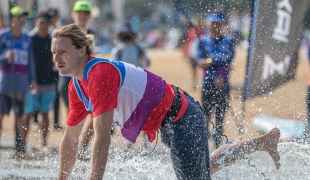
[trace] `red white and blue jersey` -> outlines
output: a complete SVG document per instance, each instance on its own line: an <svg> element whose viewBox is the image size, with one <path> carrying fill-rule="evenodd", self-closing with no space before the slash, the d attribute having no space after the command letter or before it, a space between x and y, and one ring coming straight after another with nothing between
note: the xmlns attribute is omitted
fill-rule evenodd
<svg viewBox="0 0 310 180"><path fill-rule="evenodd" d="M171 85L166 83L162 78L151 73L139 67L126 63L118 61L112 61L105 59L95 58L89 60L84 70L82 82L72 77L69 87L69 115L67 125L72 126L79 124L90 112L95 117L114 108L114 124L120 126L122 135L131 142L135 142L141 130L148 132L148 137L151 142L154 138L154 134L161 124L164 117L171 107L174 95L173 89ZM184 113L186 108L184 108L180 116Z"/></svg>

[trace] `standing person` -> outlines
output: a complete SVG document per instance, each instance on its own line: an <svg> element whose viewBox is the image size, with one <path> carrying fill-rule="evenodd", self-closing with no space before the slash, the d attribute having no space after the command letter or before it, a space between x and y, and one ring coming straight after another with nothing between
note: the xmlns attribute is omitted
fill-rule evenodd
<svg viewBox="0 0 310 180"><path fill-rule="evenodd" d="M54 103L54 129L57 130L62 130L62 126L59 121L59 108L60 98L60 94L58 90L56 90L56 95ZM58 9L54 8L50 8L48 11L52 18L49 29L49 31L50 35L53 31L55 29L58 27L59 27L59 14ZM56 84L58 84L59 74L58 72L56 78L57 79ZM56 67L54 65L54 69L57 71L58 71Z"/></svg>
<svg viewBox="0 0 310 180"><path fill-rule="evenodd" d="M94 31L88 27L87 28L87 24L91 17L92 3L87 0L78 0L74 5L72 14L71 15L74 22L74 24L75 24L83 30L86 31L87 34L94 34Z"/></svg>
<svg viewBox="0 0 310 180"><path fill-rule="evenodd" d="M93 36L85 34L78 26L71 24L55 30L52 35L52 51L54 61L61 74L71 74L73 78L69 85L69 114L64 135L60 145L60 163L58 173L58 180L68 179L75 163L79 142L79 137L88 114L92 113L93 117L94 137L94 143L92 149L92 155L91 170L89 179L102 179L104 174L108 156L110 141L110 130L112 123L120 126L122 135L131 142L135 142L141 130L147 133L149 141L153 141L156 136L156 131L160 128L162 142L170 148L173 165L177 179L211 179L209 175L216 172L226 165L232 164L238 159L257 150L268 151L278 170L280 166L280 157L277 150L277 146L280 135L279 128L274 128L268 133L257 138L240 142L232 145L226 145L213 152L209 161L209 154L206 125L206 121L200 106L191 96L181 89L168 83L160 77L143 69L124 62L110 60L93 57L92 52Z"/></svg>
<svg viewBox="0 0 310 180"><path fill-rule="evenodd" d="M231 11L229 16L228 23L228 27L231 33L232 33L235 40L237 44L240 42L241 38L241 28L242 24L241 23L241 19L239 13L239 11L238 10L235 10Z"/></svg>
<svg viewBox="0 0 310 180"><path fill-rule="evenodd" d="M31 88L31 93L35 93L36 89L36 79L33 55L32 51L29 49L30 39L28 35L22 31L25 21L25 19L28 13L22 8L18 6L16 6L10 9L11 16L10 23L11 21L10 28L4 29L0 33L0 134L2 129L2 121L4 114L9 115L11 108L15 112L17 127L22 123L22 119L25 95ZM16 135L16 154L15 154L17 158L24 157L25 150L20 138L20 129L16 127L15 137Z"/></svg>
<svg viewBox="0 0 310 180"><path fill-rule="evenodd" d="M198 46L197 53L199 66L204 70L204 73L202 83L202 103L205 114L208 122L210 122L212 112L215 108L216 123L214 135L215 143L217 149L220 145L222 140L223 130L223 120L226 112L229 105L229 84L228 80L229 76L230 65L234 56L234 52L235 42L233 38L227 35L222 35L222 25L224 21L223 15L217 11L216 13L212 13L207 16L207 22L210 23L210 32L202 39Z"/></svg>
<svg viewBox="0 0 310 180"><path fill-rule="evenodd" d="M56 95L53 105L54 103L54 130L62 130L62 126L59 122L59 115L58 117L59 111L59 95L58 91L56 91ZM58 22L59 18L58 9L53 8L49 8L51 9L48 9L48 13L51 17L52 18L49 24L50 24L49 29L49 34L51 34L53 30L57 27L58 27ZM39 128L38 117L38 109L36 109L35 112L34 117L34 121L32 129L36 131L37 131L41 128ZM57 69L58 68L54 67L54 70L57 75L52 77L56 78L56 85L58 82L58 76ZM33 35L38 31L36 27L36 25L31 35Z"/></svg>
<svg viewBox="0 0 310 180"><path fill-rule="evenodd" d="M24 144L26 145L26 138L28 133L29 127L29 123L30 117L34 115L36 108L42 115L42 123L40 124L40 128L42 135L42 145L41 150L43 154L47 154L49 151L47 144L48 131L49 125L49 118L48 114L54 104L54 100L56 95L56 74L53 68L52 53L50 52L51 44L51 37L49 33L48 34L50 24L52 17L46 12L40 12L37 17L35 24L37 32L31 37L31 44L30 48L34 54L34 58L36 71L37 82L38 86L36 94L27 93L25 104L25 112L22 123L19 125L22 127L21 132Z"/></svg>
<svg viewBox="0 0 310 180"><path fill-rule="evenodd" d="M121 42L118 44L112 49L111 54L114 60L117 60L132 64L143 68L148 68L150 64L150 60L146 53L145 49L136 41L137 35L132 29L130 24L125 24L120 27L120 28L117 35L117 39Z"/></svg>
<svg viewBox="0 0 310 180"><path fill-rule="evenodd" d="M198 66L196 58L197 58L196 54L197 42L199 42L200 37L204 34L203 25L202 27L201 17L200 19L198 15L191 20L191 22L192 26L189 28L185 35L185 39L183 47L183 53L187 61L189 61L191 67L192 75L192 89L195 90L198 88L197 72Z"/></svg>

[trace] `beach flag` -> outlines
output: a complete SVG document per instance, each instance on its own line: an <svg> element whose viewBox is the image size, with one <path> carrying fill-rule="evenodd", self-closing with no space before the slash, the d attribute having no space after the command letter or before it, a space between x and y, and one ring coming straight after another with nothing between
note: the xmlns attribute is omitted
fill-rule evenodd
<svg viewBox="0 0 310 180"><path fill-rule="evenodd" d="M295 78L297 63L298 65L298 51L302 38L304 27L304 17L309 8L310 0L254 0L251 28L250 43L248 54L248 60L245 84L244 89L244 101L255 96L265 94Z"/></svg>

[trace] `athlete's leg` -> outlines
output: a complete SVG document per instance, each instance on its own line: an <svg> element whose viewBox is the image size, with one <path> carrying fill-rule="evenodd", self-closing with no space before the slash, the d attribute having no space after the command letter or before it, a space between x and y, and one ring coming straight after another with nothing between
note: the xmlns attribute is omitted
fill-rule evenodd
<svg viewBox="0 0 310 180"><path fill-rule="evenodd" d="M244 158L245 155L250 154L256 151L264 151L268 152L275 164L277 170L278 169L280 168L280 158L279 154L277 150L277 146L279 141L280 134L280 130L278 128L274 128L271 130L266 134L260 136L256 138L248 140L244 140L235 144L229 145L229 144L221 147L212 152L210 158L210 164L211 174L213 174L218 171L222 169L224 167L232 164L237 160Z"/></svg>

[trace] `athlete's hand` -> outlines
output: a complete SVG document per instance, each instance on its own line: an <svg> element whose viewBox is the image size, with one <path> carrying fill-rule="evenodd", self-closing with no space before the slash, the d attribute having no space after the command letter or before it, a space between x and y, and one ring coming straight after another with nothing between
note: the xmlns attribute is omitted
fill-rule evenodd
<svg viewBox="0 0 310 180"><path fill-rule="evenodd" d="M5 56L7 60L9 63L13 61L14 59L15 51L16 50L12 49L8 51L7 50L6 56Z"/></svg>

